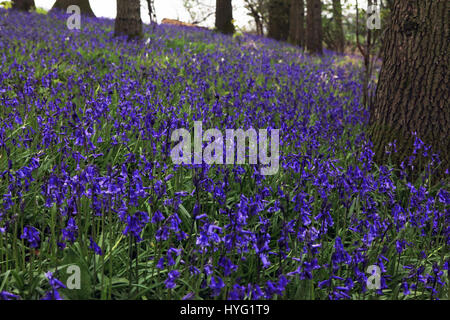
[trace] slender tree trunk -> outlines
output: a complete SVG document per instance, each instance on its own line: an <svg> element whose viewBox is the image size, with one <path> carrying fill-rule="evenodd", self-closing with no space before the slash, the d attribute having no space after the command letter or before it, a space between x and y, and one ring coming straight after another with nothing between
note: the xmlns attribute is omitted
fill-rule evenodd
<svg viewBox="0 0 450 320"><path fill-rule="evenodd" d="M261 36L265 35L264 34L263 28L263 24L261 19L259 15L257 16L254 17L254 18L257 31L257 34Z"/></svg>
<svg viewBox="0 0 450 320"><path fill-rule="evenodd" d="M333 27L334 33L334 40L336 48L335 48L338 53L343 53L344 51L345 41L343 28L342 17L342 10L341 1L339 0L333 0L332 5L333 5L333 9L334 29Z"/></svg>
<svg viewBox="0 0 450 320"><path fill-rule="evenodd" d="M19 10L28 11L33 8L35 8L35 5L34 0L14 0L12 3L12 8L15 9Z"/></svg>
<svg viewBox="0 0 450 320"><path fill-rule="evenodd" d="M291 0L290 14L289 23L289 42L295 45L299 46L304 47L305 41L305 28L304 5L304 0Z"/></svg>
<svg viewBox="0 0 450 320"><path fill-rule="evenodd" d="M124 35L128 36L128 39L132 39L141 38L143 34L143 29L141 17L140 4L140 0L117 0L117 15L115 21L115 28L114 35L117 36Z"/></svg>
<svg viewBox="0 0 450 320"><path fill-rule="evenodd" d="M375 101L371 109L371 137L373 141L376 161L386 161L385 145L396 140L397 152L392 160L398 164L412 154L414 138L411 132L416 131L417 135L424 143L432 146L432 152L440 152L441 165L442 171L437 172L438 176L444 172L449 166L450 136L449 75L449 41L450 37L449 28L449 0L425 0L417 1L399 0L394 2L394 9L386 32L382 50L384 59L379 78ZM424 169L417 165L414 171Z"/></svg>
<svg viewBox="0 0 450 320"><path fill-rule="evenodd" d="M284 41L288 40L289 32L290 0L269 0L268 13L269 17L268 32L268 37L278 40Z"/></svg>
<svg viewBox="0 0 450 320"><path fill-rule="evenodd" d="M323 54L322 38L323 39L322 29L321 6L321 0L307 0L307 17L306 21L307 27L306 47L308 52L314 54Z"/></svg>
<svg viewBox="0 0 450 320"><path fill-rule="evenodd" d="M232 21L233 20L232 13L232 5L231 0L216 0L215 26L218 31L225 34L231 34L235 32L234 27Z"/></svg>
<svg viewBox="0 0 450 320"><path fill-rule="evenodd" d="M250 14L253 18L255 23L257 34L262 36L263 34L263 22L260 13L255 6L254 7L252 3L247 3L248 8L250 12Z"/></svg>
<svg viewBox="0 0 450 320"><path fill-rule="evenodd" d="M155 9L154 4L154 0L147 0L148 11L150 20L150 23L153 29L153 31L155 27L157 22Z"/></svg>
<svg viewBox="0 0 450 320"><path fill-rule="evenodd" d="M93 16L95 16L90 5L90 4L89 0L57 0L53 6L51 10L58 9L63 11L66 12L68 7L72 5L76 5L81 8L80 9L82 15Z"/></svg>

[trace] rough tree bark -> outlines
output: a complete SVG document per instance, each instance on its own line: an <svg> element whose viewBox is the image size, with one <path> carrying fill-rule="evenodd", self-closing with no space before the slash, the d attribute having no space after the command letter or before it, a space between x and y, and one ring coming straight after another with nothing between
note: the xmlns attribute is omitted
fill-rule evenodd
<svg viewBox="0 0 450 320"><path fill-rule="evenodd" d="M289 30L290 1L291 0L269 0L268 11L269 22L268 25L268 37L278 40L284 41L288 40Z"/></svg>
<svg viewBox="0 0 450 320"><path fill-rule="evenodd" d="M115 26L114 35L117 36L125 35L128 36L128 39L138 39L142 37L143 33L143 29L141 17L140 4L140 0L117 0L117 15L115 21Z"/></svg>
<svg viewBox="0 0 450 320"><path fill-rule="evenodd" d="M339 0L333 0L332 4L333 10L333 18L334 22L333 31L334 36L335 48L336 52L341 53L345 52L344 51L345 41L343 28L342 17L342 10L341 1Z"/></svg>
<svg viewBox="0 0 450 320"><path fill-rule="evenodd" d="M63 11L66 12L68 7L72 5L76 5L80 8L81 14L89 16L95 16L90 5L89 0L57 0L53 6L51 10L58 9Z"/></svg>
<svg viewBox="0 0 450 320"><path fill-rule="evenodd" d="M306 47L308 52L314 54L323 54L322 38L323 39L322 29L321 6L321 0L307 0L307 16L306 23L307 27L306 34Z"/></svg>
<svg viewBox="0 0 450 320"><path fill-rule="evenodd" d="M304 0L291 0L290 14L289 23L289 43L303 47L304 47L305 41L305 27L304 4Z"/></svg>
<svg viewBox="0 0 450 320"><path fill-rule="evenodd" d="M215 26L218 31L225 34L231 34L235 32L234 27L232 21L233 20L232 13L232 5L231 0L216 0Z"/></svg>
<svg viewBox="0 0 450 320"><path fill-rule="evenodd" d="M35 5L34 0L13 0L12 4L12 8L15 9L19 10L28 11L33 8L35 8Z"/></svg>
<svg viewBox="0 0 450 320"><path fill-rule="evenodd" d="M450 133L449 81L450 77L449 70L449 22L449 0L423 0L419 1L397 0L394 4L391 20L387 28L382 49L384 59L379 77L377 90L374 103L371 107L371 124L370 133L374 147L376 162L386 161L385 145L397 139L397 151L392 160L398 164L412 153L414 138L411 132L416 131L418 136L425 144L432 145L432 152L440 152L441 170L436 174L440 176L449 167ZM416 166L415 171L424 169Z"/></svg>

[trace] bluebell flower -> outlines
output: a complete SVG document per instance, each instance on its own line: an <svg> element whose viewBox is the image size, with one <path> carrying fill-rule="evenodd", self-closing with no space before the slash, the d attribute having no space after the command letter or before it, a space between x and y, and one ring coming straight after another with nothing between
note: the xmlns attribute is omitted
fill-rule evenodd
<svg viewBox="0 0 450 320"><path fill-rule="evenodd" d="M153 215L151 221L151 223L155 224L156 223L163 221L165 219L162 213L158 210L156 210Z"/></svg>
<svg viewBox="0 0 450 320"><path fill-rule="evenodd" d="M16 295L6 291L1 291L0 294L0 300L19 300L21 299L19 295Z"/></svg>
<svg viewBox="0 0 450 320"><path fill-rule="evenodd" d="M72 217L70 217L67 223L67 224L66 228L62 229L62 237L63 241L68 241L72 243L74 243L77 237L78 227L76 224L75 219Z"/></svg>
<svg viewBox="0 0 450 320"><path fill-rule="evenodd" d="M31 226L28 226L24 227L22 235L21 234L21 239L24 239L28 241L29 245L31 248L35 248L39 247L40 239L39 234L40 234L38 230Z"/></svg>
<svg viewBox="0 0 450 320"><path fill-rule="evenodd" d="M142 241L140 234L145 227L146 225L149 221L149 217L147 213L143 211L138 211L133 215L129 215L126 219L127 225L123 232L124 235L131 234L132 234L137 241L138 242Z"/></svg>
<svg viewBox="0 0 450 320"><path fill-rule="evenodd" d="M93 239L94 238L90 237L90 243L89 248L93 250L95 253L96 254L101 256L102 255L103 255L102 249L101 249Z"/></svg>
<svg viewBox="0 0 450 320"><path fill-rule="evenodd" d="M59 280L55 277L53 273L49 271L45 275L47 278L51 287L51 290L46 293L42 300L63 300L60 295L58 291L58 289L65 288L67 287Z"/></svg>
<svg viewBox="0 0 450 320"><path fill-rule="evenodd" d="M165 287L168 289L172 289L176 287L176 281L179 277L180 276L180 272L177 270L173 270L168 273L168 276L165 282Z"/></svg>
<svg viewBox="0 0 450 320"><path fill-rule="evenodd" d="M212 297L220 295L222 288L226 287L221 277L216 276L211 276L211 279L209 287L212 289Z"/></svg>

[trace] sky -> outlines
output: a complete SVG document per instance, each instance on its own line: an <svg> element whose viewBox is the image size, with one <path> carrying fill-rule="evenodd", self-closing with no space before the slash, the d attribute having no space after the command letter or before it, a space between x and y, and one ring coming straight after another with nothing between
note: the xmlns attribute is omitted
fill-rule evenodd
<svg viewBox="0 0 450 320"><path fill-rule="evenodd" d="M183 0L155 0L154 2L157 19L159 23L164 18L175 19L186 22L190 21L190 15L184 7L183 4ZM90 0L91 7L95 14L102 17L115 18L116 14L116 0ZM233 17L239 27L249 27L252 20L247 14L247 11L244 7L244 0L233 0ZM35 0L36 6L48 10L52 7L56 0ZM197 0L201 3L207 6L202 6L203 10L206 14L209 10L213 11L215 6L215 0ZM142 4L141 12L143 22L148 23L149 19L146 2L145 0L141 0ZM201 25L211 27L214 25L214 15L210 15L212 16Z"/></svg>
<svg viewBox="0 0 450 320"><path fill-rule="evenodd" d="M164 18L175 19L182 21L187 22L191 20L188 12L183 5L183 0L154 0L155 9L158 23ZM233 17L237 26L247 30L253 28L252 18L246 14L249 12L245 9L243 0L233 0ZM90 0L90 2L92 9L97 16L102 17L115 18L116 14L116 0ZM200 9L206 14L209 10L214 12L215 0L194 0L204 5L198 10L195 11L200 13ZM56 0L35 0L36 6L48 10L52 7ZM212 15L202 24L203 26L212 27L214 26L214 15ZM148 12L146 10L141 10L142 19L145 23L149 22ZM145 0L141 0L143 7L147 8ZM354 4L356 0L348 0L345 2ZM366 1L364 0L359 1L361 8Z"/></svg>

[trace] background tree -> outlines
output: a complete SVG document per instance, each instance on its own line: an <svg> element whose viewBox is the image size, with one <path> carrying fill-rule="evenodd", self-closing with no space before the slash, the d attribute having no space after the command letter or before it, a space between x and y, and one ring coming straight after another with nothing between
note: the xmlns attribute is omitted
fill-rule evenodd
<svg viewBox="0 0 450 320"><path fill-rule="evenodd" d="M323 54L322 38L323 40L322 29L321 0L307 0L307 16L306 23L307 27L306 34L306 47L308 52L315 54Z"/></svg>
<svg viewBox="0 0 450 320"><path fill-rule="evenodd" d="M13 0L12 3L12 8L15 9L19 10L28 11L33 8L35 8L35 5L34 0Z"/></svg>
<svg viewBox="0 0 450 320"><path fill-rule="evenodd" d="M128 39L138 39L142 37L143 33L143 27L141 17L140 4L140 0L117 0L117 15L115 21L115 26L114 35L117 36L125 35L128 36Z"/></svg>
<svg viewBox="0 0 450 320"><path fill-rule="evenodd" d="M362 44L360 40L360 27L359 23L360 17L358 6L358 1L356 1L356 44L360 54L363 58L363 75L362 80L363 98L362 102L364 106L368 106L374 98L372 93L369 89L374 80L372 76L373 74L378 51L381 40L380 34L381 34L380 30L368 28L366 24L366 19L368 18L367 13L364 13L362 26L364 39ZM379 6L378 0L367 0L368 7L374 5Z"/></svg>
<svg viewBox="0 0 450 320"><path fill-rule="evenodd" d="M305 27L304 4L304 0L291 0L290 10L289 25L289 35L288 39L290 43L303 47L305 43Z"/></svg>
<svg viewBox="0 0 450 320"><path fill-rule="evenodd" d="M233 19L232 14L232 7L231 0L216 0L215 24L216 29L220 32L226 34L230 34L234 33L234 26L232 22Z"/></svg>
<svg viewBox="0 0 450 320"><path fill-rule="evenodd" d="M264 29L267 28L268 22L268 0L244 0L244 7L249 11L248 15L250 15L254 20L256 28L257 35L264 35Z"/></svg>
<svg viewBox="0 0 450 320"><path fill-rule="evenodd" d="M94 12L93 12L89 2L89 0L57 0L53 6L51 10L58 9L63 11L66 12L68 7L72 5L77 5L79 8L80 6L81 14L89 16L95 16Z"/></svg>
<svg viewBox="0 0 450 320"><path fill-rule="evenodd" d="M148 13L149 15L150 20L150 24L153 26L157 23L155 7L154 6L154 0L146 0Z"/></svg>
<svg viewBox="0 0 450 320"><path fill-rule="evenodd" d="M204 3L203 1L199 0L183 0L183 6L189 14L189 20L185 22L197 25L205 21L212 16L215 15L216 8L215 4L212 5L208 3Z"/></svg>
<svg viewBox="0 0 450 320"><path fill-rule="evenodd" d="M268 9L268 17L269 21L268 26L268 37L278 40L286 41L288 39L289 31L290 2L292 0L269 0Z"/></svg>
<svg viewBox="0 0 450 320"><path fill-rule="evenodd" d="M397 0L394 4L393 11L391 15L391 22L387 28L382 49L383 62L380 74L374 103L371 109L371 137L373 141L376 161L386 160L385 146L390 142L397 140L397 152L392 160L398 163L411 154L415 137L411 134L414 130L424 143L432 146L432 152L441 152L440 157L442 161L442 172L449 167L450 133L449 89L450 85L449 65L450 39L449 27L450 19L449 0L423 0L419 1ZM422 168L416 166L415 171Z"/></svg>
<svg viewBox="0 0 450 320"><path fill-rule="evenodd" d="M339 53L344 53L345 41L342 19L343 20L342 12L342 8L341 1L339 0L333 0L332 2L333 14L333 31L335 47L335 51Z"/></svg>

